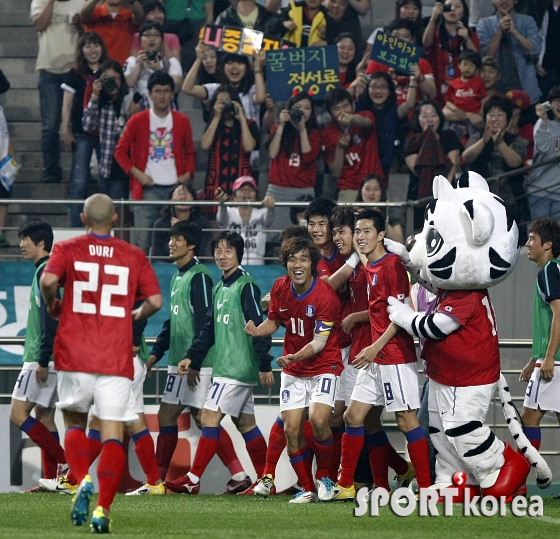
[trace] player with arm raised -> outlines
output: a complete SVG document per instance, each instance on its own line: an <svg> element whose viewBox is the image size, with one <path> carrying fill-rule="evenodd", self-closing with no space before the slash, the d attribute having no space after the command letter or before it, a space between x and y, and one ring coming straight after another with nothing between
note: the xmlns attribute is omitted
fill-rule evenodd
<svg viewBox="0 0 560 539"><path fill-rule="evenodd" d="M131 391L134 369L132 354L133 336L132 327L133 319L147 318L161 308L162 300L156 276L145 255L138 249L110 235L117 218L113 203L107 195L97 194L86 199L81 217L88 234L56 244L39 283L50 315L60 319L54 347L55 367L58 372L58 408L62 410L66 425L65 450L68 462L79 484L71 512L73 524L83 525L88 517L90 499L93 493L93 483L88 474L90 463L89 446L85 431L90 406L95 401L101 423L102 452L98 466L99 498L91 522L92 532L109 533L109 511L123 473L125 458L123 446L123 423L138 418L134 412ZM65 293L62 303L55 297L59 282L64 282ZM141 307L132 310L136 299L145 299Z"/></svg>
<svg viewBox="0 0 560 539"><path fill-rule="evenodd" d="M282 243L280 258L289 275L277 279L270 293L271 301L267 318L259 327L249 322L244 330L254 337L272 335L283 323L286 327L283 355L277 361L283 369L281 381L280 408L288 444L288 456L303 489L290 503L309 503L317 501L316 486L312 474L312 456L302 434L306 408L309 408L309 417L314 433L313 443L317 466L316 479L319 483L327 477L332 437L329 421L334 406L340 374L342 370L342 362L336 334L333 330L339 307L338 297L329 284L317 277L317 267L322 257L317 247L307 239L293 238ZM256 494L268 496L274 484L271 474L263 477L255 489Z"/></svg>

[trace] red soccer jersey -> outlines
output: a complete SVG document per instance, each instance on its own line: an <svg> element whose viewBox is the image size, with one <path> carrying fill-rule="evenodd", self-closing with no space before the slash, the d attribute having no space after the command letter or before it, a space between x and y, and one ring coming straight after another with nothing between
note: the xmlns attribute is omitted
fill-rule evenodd
<svg viewBox="0 0 560 539"><path fill-rule="evenodd" d="M54 357L56 370L103 374L133 378L134 370L132 358L132 313L134 302L160 293L159 285L153 269L142 251L117 238L88 234L56 244L44 272L56 275L64 284L65 289L60 320L54 344Z"/></svg>
<svg viewBox="0 0 560 539"><path fill-rule="evenodd" d="M391 253L387 254L367 267L368 277L369 316L371 328L371 337L373 342L380 338L391 323L387 313L388 297L393 296L402 301L409 295L409 281L405 268L397 255ZM412 363L417 361L413 338L401 328L376 357L375 362L381 364L395 364Z"/></svg>
<svg viewBox="0 0 560 539"><path fill-rule="evenodd" d="M337 293L340 303L340 308L337 317L335 327L338 337L338 343L341 349L343 349L351 345L351 336L343 331L341 324L343 319L351 312L350 306L349 286L345 283L338 289ZM345 259L340 253L336 246L330 259L323 256L317 267L317 271L319 277L332 275L345 264Z"/></svg>
<svg viewBox="0 0 560 539"><path fill-rule="evenodd" d="M483 385L496 382L500 375L500 365L499 346L494 312L487 290L463 290L451 291L439 290L435 311L450 316L461 324L460 328L441 340L427 339L421 354L426 361L427 376L439 383L459 387Z"/></svg>
<svg viewBox="0 0 560 539"><path fill-rule="evenodd" d="M268 315L269 319L282 322L286 328L284 339L284 354L293 354L297 352L313 340L316 332L332 328L335 321L339 307L338 297L330 285L319 278L314 279L312 286L305 294L299 296L294 292L291 280L287 275L276 280L270 293L271 299ZM324 348L321 352L305 360L293 363L284 368L285 373L293 376L304 377L311 377L323 374L331 374L340 375L343 369L342 361L336 332L331 331Z"/></svg>
<svg viewBox="0 0 560 539"><path fill-rule="evenodd" d="M481 101L486 95L486 90L484 82L481 77L472 77L466 82L462 81L460 77L454 79L449 83L445 97L446 101L450 101L465 112L479 113L481 109Z"/></svg>
<svg viewBox="0 0 560 539"><path fill-rule="evenodd" d="M321 150L321 136L319 130L313 128L309 134L309 140L311 147L311 151L302 154L301 147L301 143L299 135L296 136L293 152L289 158L281 148L276 158L272 159L270 162L269 183L283 187L302 188L314 187L316 182L317 168L317 159ZM271 141L275 135L278 125L274 125L267 140Z"/></svg>
<svg viewBox="0 0 560 539"><path fill-rule="evenodd" d="M350 294L350 308L352 313L368 311L368 280L366 268L360 263L356 268L349 280ZM352 363L358 353L365 348L372 344L372 336L369 322L355 324L352 330L351 335L352 342L351 346L349 363Z"/></svg>
<svg viewBox="0 0 560 539"><path fill-rule="evenodd" d="M350 129L351 140L349 145L344 151L344 164L340 175L337 180L338 190L352 189L357 190L365 176L369 174L380 174L384 179L384 175L378 153L378 146L375 125L375 117L371 111L361 111L354 113L368 118L374 123L370 129L363 129L352 125ZM334 159L338 139L343 133L336 122L333 121L322 130L325 163L330 164Z"/></svg>

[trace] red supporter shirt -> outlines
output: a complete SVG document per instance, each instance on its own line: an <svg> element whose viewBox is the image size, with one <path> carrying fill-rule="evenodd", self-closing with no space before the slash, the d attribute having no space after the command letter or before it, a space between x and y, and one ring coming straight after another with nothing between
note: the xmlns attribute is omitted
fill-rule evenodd
<svg viewBox="0 0 560 539"><path fill-rule="evenodd" d="M368 311L368 274L364 265L360 263L356 268L349 279L350 295L350 308L352 313ZM351 346L349 363L351 363L359 352L372 344L372 338L370 326L368 322L354 324L351 334L352 342Z"/></svg>
<svg viewBox="0 0 560 539"><path fill-rule="evenodd" d="M155 274L147 258L141 250L117 238L88 234L55 244L44 272L56 275L64 284L65 289L60 320L54 345L55 370L92 373L133 378L134 373L132 349L132 310L135 302L160 293L159 285Z"/></svg>
<svg viewBox="0 0 560 539"><path fill-rule="evenodd" d="M466 82L462 81L460 77L455 78L450 82L445 96L446 100L451 102L464 112L479 113L481 109L481 101L486 95L486 90L484 82L481 77L472 77Z"/></svg>
<svg viewBox="0 0 560 539"><path fill-rule="evenodd" d="M461 324L460 328L441 340L427 339L421 354L426 361L426 369L428 377L439 383L455 387L474 386L495 383L500 377L500 365L499 346L494 312L487 290L465 290L451 291L439 290L435 311L448 315Z"/></svg>
<svg viewBox="0 0 560 539"><path fill-rule="evenodd" d="M374 123L370 129L363 129L354 125L350 126L351 144L344 150L344 164L340 175L337 180L338 190L352 189L357 190L365 176L369 174L380 174L384 179L384 175L378 153L377 135L375 128L375 117L371 111L362 111L354 113L368 118ZM343 132L334 120L322 131L325 161L328 165L333 162L338 141Z"/></svg>
<svg viewBox="0 0 560 539"><path fill-rule="evenodd" d="M342 330L342 320L351 312L350 307L349 286L345 283L336 292L340 302L340 308L337 317L335 327L338 337L338 343L341 349L343 349L351 345L351 336ZM318 276L320 277L332 275L345 264L345 258L340 254L339 250L335 246L333 254L330 259L323 256L317 267Z"/></svg>
<svg viewBox="0 0 560 539"><path fill-rule="evenodd" d="M317 159L321 150L321 135L318 129L312 129L309 135L309 140L311 147L311 151L306 153L302 153L299 133L296 137L293 152L288 158L282 148L276 158L272 159L270 163L269 183L283 187L300 188L305 188L314 187L316 182L317 166ZM273 138L278 127L278 123L272 127L268 140L270 142Z"/></svg>
<svg viewBox="0 0 560 539"><path fill-rule="evenodd" d="M283 350L284 354L295 354L314 339L315 333L325 328L329 329L333 327L339 307L338 297L330 285L319 278L314 279L311 287L305 294L298 296L293 289L291 280L287 275L276 280L270 293L271 299L268 315L269 319L283 323L286 328ZM331 331L323 350L307 359L293 363L282 369L287 374L300 377L311 377L323 374L334 374L339 376L343 369L342 360L336 333Z"/></svg>
<svg viewBox="0 0 560 539"><path fill-rule="evenodd" d="M402 301L409 295L409 281L407 273L397 254L388 253L378 260L369 264L367 268L368 278L369 319L370 319L372 343L378 340L383 334L391 323L387 313L388 297L393 296ZM413 337L401 328L374 359L377 364L397 364L412 363L417 361Z"/></svg>

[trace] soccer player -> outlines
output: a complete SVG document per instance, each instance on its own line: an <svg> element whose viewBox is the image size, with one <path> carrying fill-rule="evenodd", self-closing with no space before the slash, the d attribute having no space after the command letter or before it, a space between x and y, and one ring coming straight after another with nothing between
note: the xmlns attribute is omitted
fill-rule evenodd
<svg viewBox="0 0 560 539"><path fill-rule="evenodd" d="M22 252L25 259L33 262L37 268L31 286L30 302L23 357L23 366L18 377L13 391L10 412L10 420L25 433L41 448L44 478L53 479L57 477L58 466L66 463L64 451L59 442L59 437L54 420L54 406L57 377L52 359L53 344L58 323L48 315L46 305L39 291L39 281L49 257L53 242L53 231L49 224L40 220L30 220L21 225L18 230ZM31 492L41 491L45 489L40 484L29 491ZM35 418L29 414L35 409Z"/></svg>
<svg viewBox="0 0 560 539"><path fill-rule="evenodd" d="M225 415L229 415L244 439L246 447L258 477L263 473L266 456L266 443L256 423L254 413L253 386L259 381L264 388L272 387L274 380L271 367L270 338L251 338L243 332L246 321L261 322L260 290L250 275L239 266L244 254L244 239L236 232L222 231L213 238L211 245L215 260L223 275L222 280L215 286L213 304L208 311L205 325L178 365L179 376L187 375L188 384L193 387L201 382L201 369L204 359L213 345L219 350L214 359L212 384L206 396L201 415L202 431L197 450L190 472L173 481L166 481L165 486L174 492L197 494L200 490L200 478L212 458L216 454L222 429L220 423Z"/></svg>
<svg viewBox="0 0 560 539"><path fill-rule="evenodd" d="M309 419L314 431L313 444L317 467L315 479L320 482L327 478L332 438L329 420L334 406L340 374L342 370L342 361L336 333L332 331L339 308L338 297L329 284L318 277L318 265L322 257L317 247L307 239L291 238L281 245L280 258L289 275L276 279L271 292L271 301L267 319L258 327L249 321L244 331L255 337L272 335L283 323L286 327L283 354L276 362L283 368L281 380L280 409L287 439L290 461L298 477L298 484L304 488L290 503L311 503L317 500L316 486L312 474L312 456L303 436L303 428L306 408L309 408ZM265 475L254 489L256 494L268 496L274 484L272 475Z"/></svg>
<svg viewBox="0 0 560 539"><path fill-rule="evenodd" d="M162 299L156 276L145 255L138 249L110 235L117 218L113 202L107 195L95 194L86 200L81 218L88 234L56 244L39 283L50 315L60 320L54 347L55 367L58 372L58 408L62 410L66 425L65 450L68 462L79 484L71 511L72 523L81 526L88 520L89 502L93 493L93 484L88 472L90 464L89 446L85 431L90 406L95 401L101 425L102 450L98 466L99 498L91 522L92 532L106 533L110 531L109 511L123 473L125 458L123 446L123 422L136 420L138 415L134 414L131 389L134 369L132 354L132 319L145 319L162 307ZM55 296L60 281L65 283L65 293L62 303ZM132 310L136 299L145 299L141 307Z"/></svg>
<svg viewBox="0 0 560 539"><path fill-rule="evenodd" d="M554 218L542 217L532 222L529 228L529 235L527 243L528 258L536 263L539 269L535 289L533 307L533 337L532 356L520 375L520 381L529 381L521 414L525 433L533 446L538 450L541 443L541 435L540 422L547 410L555 411L560 422L560 402L558 390L560 375L560 265L560 224Z"/></svg>
<svg viewBox="0 0 560 539"><path fill-rule="evenodd" d="M344 415L346 428L342 443L342 465L337 484L332 491L325 493L324 499L352 499L356 496L353 481L356 464L363 444L364 422L367 414L372 410L373 418L381 428L367 437L375 483L378 487L389 488L387 471L394 451L380 422L383 406L396 415L398 426L407 438L409 452L420 489L429 487L430 480L427 444L424 433L417 420L416 411L420 404L414 343L410 336L389 321L386 311L388 297L392 295L402 300L408 296L409 284L407 274L398 256L387 252L383 244L385 221L383 214L377 210L365 210L359 214L356 221L355 236L359 251L367 257L369 313L373 343L357 354L353 365L360 369L348 408Z"/></svg>
<svg viewBox="0 0 560 539"><path fill-rule="evenodd" d="M200 383L191 387L178 373L178 365L200 333L206 322L206 315L211 304L213 284L209 270L196 257L201 241L202 233L198 224L179 221L170 228L169 252L178 269L171 282L170 318L165 322L149 357L148 370L169 350L168 365L168 374L163 396L158 413L159 432L156 455L161 479L165 481L178 438L178 417L188 405L192 417L201 429L200 417L205 398L211 383L214 348L211 348L203 362L200 373ZM224 493L231 494L244 491L251 485L251 480L244 471L235 453L231 439L225 430L221 429L217 453L232 474L232 478L229 482Z"/></svg>

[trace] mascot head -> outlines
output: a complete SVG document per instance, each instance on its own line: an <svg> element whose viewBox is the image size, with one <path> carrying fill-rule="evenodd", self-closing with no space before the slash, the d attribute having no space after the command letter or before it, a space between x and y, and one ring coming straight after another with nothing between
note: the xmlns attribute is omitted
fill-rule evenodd
<svg viewBox="0 0 560 539"><path fill-rule="evenodd" d="M419 268L422 277L442 289L483 289L496 285L509 275L517 262L519 249L517 224L508 213L503 201L497 196L491 193L485 179L476 173L470 172L461 177L455 190L444 176L437 176L433 182L433 199L426 208L424 226L422 232L416 235L414 244L410 250L411 261Z"/></svg>

